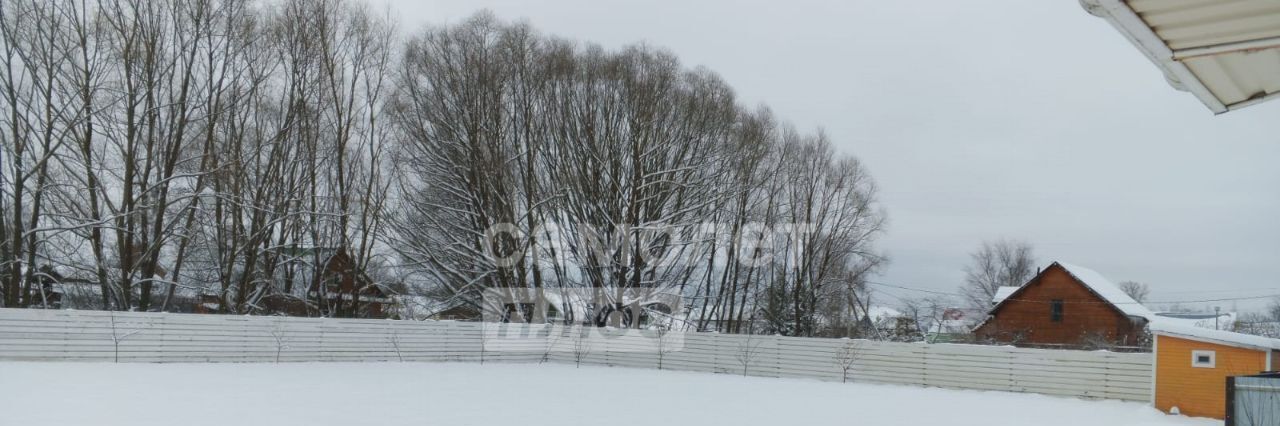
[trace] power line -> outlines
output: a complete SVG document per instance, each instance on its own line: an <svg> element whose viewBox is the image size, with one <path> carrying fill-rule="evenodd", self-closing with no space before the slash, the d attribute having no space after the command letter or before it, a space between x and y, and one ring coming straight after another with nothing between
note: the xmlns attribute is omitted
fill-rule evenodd
<svg viewBox="0 0 1280 426"><path fill-rule="evenodd" d="M962 297L964 296L957 293L946 292L902 286L885 283L877 282L868 280L867 283L882 286L914 291L936 294Z"/></svg>
<svg viewBox="0 0 1280 426"><path fill-rule="evenodd" d="M1259 287L1255 288L1235 289L1222 289L1200 290L1189 290L1167 291L1163 291L1160 293L1171 294L1183 294L1206 293L1222 293L1245 292L1277 291L1280 291L1280 287Z"/></svg>

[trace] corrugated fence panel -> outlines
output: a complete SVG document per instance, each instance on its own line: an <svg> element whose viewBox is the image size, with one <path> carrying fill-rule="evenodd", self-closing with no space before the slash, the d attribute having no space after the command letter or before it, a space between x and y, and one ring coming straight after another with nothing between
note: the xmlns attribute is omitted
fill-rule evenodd
<svg viewBox="0 0 1280 426"><path fill-rule="evenodd" d="M291 362L314 361L425 361L542 362L675 370L769 377L805 378L829 381L868 382L1018 392L1150 402L1151 395L1152 355L968 345L905 343L853 340L695 333L621 332L616 330L543 325L504 325L443 321L406 321L87 311L0 309L0 360L56 360L122 362Z"/></svg>

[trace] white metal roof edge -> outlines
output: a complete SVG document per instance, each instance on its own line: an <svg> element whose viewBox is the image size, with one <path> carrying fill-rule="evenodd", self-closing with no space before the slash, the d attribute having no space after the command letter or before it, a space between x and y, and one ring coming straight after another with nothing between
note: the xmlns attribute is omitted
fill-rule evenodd
<svg viewBox="0 0 1280 426"><path fill-rule="evenodd" d="M1232 104L1227 106L1228 110L1232 111L1276 99L1280 99L1280 92L1274 92L1260 97L1256 97Z"/></svg>
<svg viewBox="0 0 1280 426"><path fill-rule="evenodd" d="M1217 115L1246 105L1234 105L1230 108L1217 98L1199 78L1184 64L1174 59L1174 53L1156 33L1122 0L1080 0L1081 6L1091 14L1105 19L1143 52L1143 54L1163 71L1166 77L1175 88L1191 93Z"/></svg>

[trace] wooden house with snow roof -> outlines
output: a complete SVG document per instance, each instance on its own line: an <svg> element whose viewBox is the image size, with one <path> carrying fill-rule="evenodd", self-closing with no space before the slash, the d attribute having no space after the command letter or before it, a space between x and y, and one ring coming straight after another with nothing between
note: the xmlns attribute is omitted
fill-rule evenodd
<svg viewBox="0 0 1280 426"><path fill-rule="evenodd" d="M1023 346L1095 349L1100 348L1141 347L1147 323L1154 314L1100 274L1087 268L1064 263L1054 262L1025 284L1015 289L1003 291L983 322L974 329L974 337L980 341Z"/></svg>

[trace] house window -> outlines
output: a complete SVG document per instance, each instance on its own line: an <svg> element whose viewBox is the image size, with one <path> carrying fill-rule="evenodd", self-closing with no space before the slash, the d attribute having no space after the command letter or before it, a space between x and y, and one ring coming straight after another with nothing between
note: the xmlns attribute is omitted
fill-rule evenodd
<svg viewBox="0 0 1280 426"><path fill-rule="evenodd" d="M1050 305L1051 311L1050 313L1051 317L1051 321L1056 322L1061 322L1063 318L1064 306L1063 300L1059 299L1052 300Z"/></svg>
<svg viewBox="0 0 1280 426"><path fill-rule="evenodd" d="M1205 350L1194 350L1192 353L1192 366L1200 368L1215 368L1216 364L1216 355L1215 351Z"/></svg>

